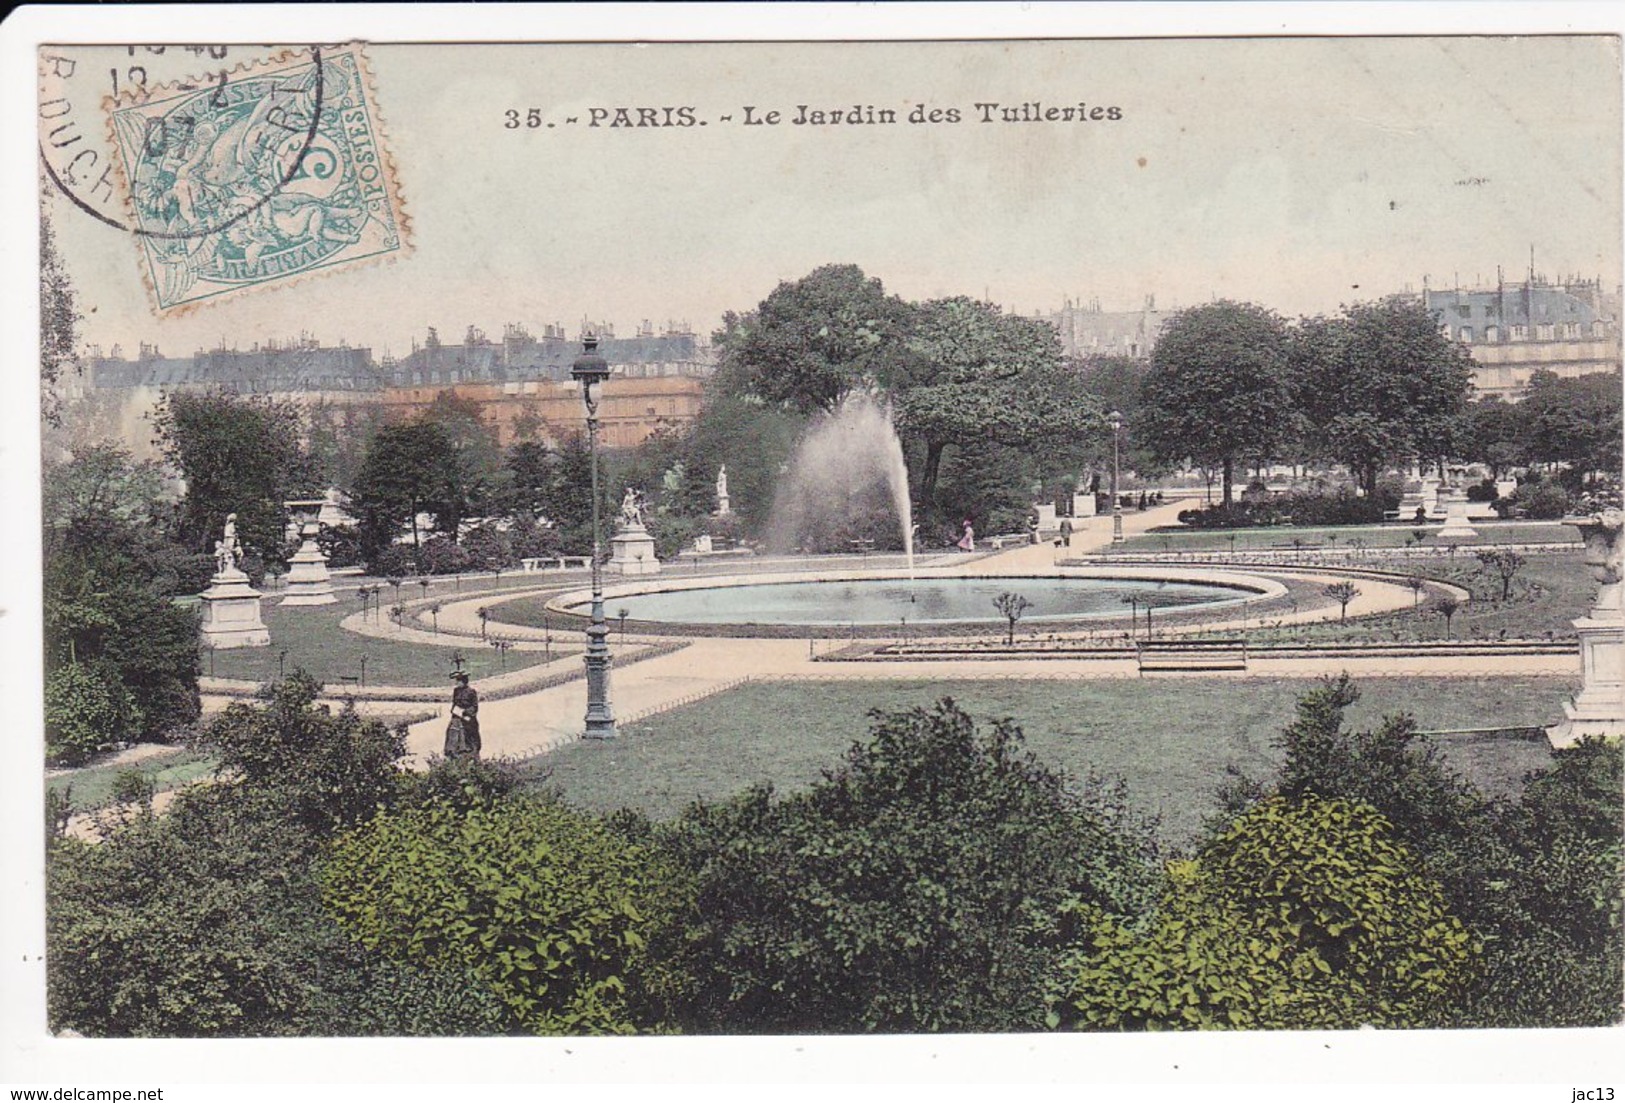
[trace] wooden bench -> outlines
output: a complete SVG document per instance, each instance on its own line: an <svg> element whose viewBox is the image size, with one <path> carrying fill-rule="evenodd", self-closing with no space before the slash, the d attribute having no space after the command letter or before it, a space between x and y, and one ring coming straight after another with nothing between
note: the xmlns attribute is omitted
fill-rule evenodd
<svg viewBox="0 0 1625 1103"><path fill-rule="evenodd" d="M1223 639L1219 640L1184 640L1140 641L1137 646L1138 671L1208 671L1245 670L1247 666L1247 641L1240 639Z"/></svg>

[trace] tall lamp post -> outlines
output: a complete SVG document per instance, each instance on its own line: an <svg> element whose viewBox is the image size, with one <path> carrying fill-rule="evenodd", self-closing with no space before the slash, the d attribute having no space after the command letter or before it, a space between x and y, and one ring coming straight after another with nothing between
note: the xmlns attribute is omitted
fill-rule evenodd
<svg viewBox="0 0 1625 1103"><path fill-rule="evenodd" d="M597 438L598 404L593 387L606 381L610 373L608 363L597 351L597 336L588 334L583 338L583 352L572 364L571 375L580 385L587 418L591 475L592 505L591 622L586 631L587 640L585 658L587 697L584 739L610 739L616 737L615 724L609 701L609 686L611 657L608 643L609 629L604 615L601 570L600 503Z"/></svg>
<svg viewBox="0 0 1625 1103"><path fill-rule="evenodd" d="M1112 430L1113 450L1113 461L1111 483L1112 515L1112 543L1116 544L1124 541L1119 490L1119 442L1120 432L1123 422L1119 412L1113 409L1108 416L1108 421Z"/></svg>

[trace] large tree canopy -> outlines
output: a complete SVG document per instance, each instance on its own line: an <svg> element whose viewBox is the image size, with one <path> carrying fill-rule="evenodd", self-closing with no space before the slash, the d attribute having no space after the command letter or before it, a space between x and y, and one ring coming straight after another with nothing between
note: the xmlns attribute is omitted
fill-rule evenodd
<svg viewBox="0 0 1625 1103"><path fill-rule="evenodd" d="M322 489L302 445L302 418L298 407L290 401L216 391L174 391L164 396L155 415L155 426L164 452L186 481L186 492L182 502L178 537L186 546L200 552L209 551L229 514L238 514L237 531L244 546L266 559L280 558L286 525L285 500L310 496Z"/></svg>
<svg viewBox="0 0 1625 1103"><path fill-rule="evenodd" d="M1621 376L1619 372L1594 373L1566 380L1549 371L1537 371L1531 378L1520 410L1524 420L1524 449L1526 458L1532 462L1565 464L1573 474L1576 482L1592 471L1619 472L1621 461Z"/></svg>
<svg viewBox="0 0 1625 1103"><path fill-rule="evenodd" d="M1159 338L1143 385L1141 422L1137 437L1158 462L1175 463L1188 460L1201 466L1222 468L1224 505L1231 504L1234 465L1238 462L1262 462L1276 457L1294 435L1297 425L1290 384L1285 325L1275 313L1254 304L1221 301L1181 311L1168 321Z"/></svg>
<svg viewBox="0 0 1625 1103"><path fill-rule="evenodd" d="M850 390L889 385L903 367L910 309L901 299L887 294L879 280L867 276L856 265L828 265L794 282L783 282L747 316L727 315L723 331L716 336L721 355L719 374L767 402L784 405L805 413L833 410Z"/></svg>
<svg viewBox="0 0 1625 1103"><path fill-rule="evenodd" d="M1049 442L1067 442L1102 431L1099 408L1081 386L1076 373L1062 369L1059 340L1053 328L1042 321L1003 314L997 306L963 297L930 301L918 307L909 345L912 354L909 377L898 382L893 397L900 429L923 440L926 454L921 475L920 501L931 503L943 454L949 445L976 441L1031 448Z"/></svg>
<svg viewBox="0 0 1625 1103"><path fill-rule="evenodd" d="M1465 347L1443 336L1429 311L1419 304L1387 301L1349 306L1338 319L1307 319L1298 329L1292 346L1297 403L1314 429L1312 438L1322 456L1347 464L1367 494L1375 494L1377 477L1391 463L1443 454L1471 394L1472 360Z"/></svg>

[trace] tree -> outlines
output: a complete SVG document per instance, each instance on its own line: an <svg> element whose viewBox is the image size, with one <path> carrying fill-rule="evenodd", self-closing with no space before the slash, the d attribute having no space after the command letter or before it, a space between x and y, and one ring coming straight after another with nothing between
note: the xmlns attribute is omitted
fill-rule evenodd
<svg viewBox="0 0 1625 1103"><path fill-rule="evenodd" d="M1185 462L1222 469L1223 506L1230 507L1235 464L1270 460L1293 439L1297 423L1290 382L1285 325L1275 313L1251 304L1222 301L1178 312L1166 323L1159 337L1143 384L1141 423L1137 437L1155 459L1169 464Z"/></svg>
<svg viewBox="0 0 1625 1103"><path fill-rule="evenodd" d="M893 398L901 431L921 439L924 448L919 501L932 504L942 456L949 446L980 440L1028 449L1101 434L1100 412L1074 372L1062 370L1058 335L1046 322L1003 314L997 306L961 297L930 301L916 307L909 342L909 372L894 384Z"/></svg>
<svg viewBox="0 0 1625 1103"><path fill-rule="evenodd" d="M1526 462L1527 417L1523 405L1507 403L1497 395L1488 395L1468 404L1461 418L1458 428L1451 433L1455 453L1460 459L1489 466L1493 477L1498 479L1511 468Z"/></svg>
<svg viewBox="0 0 1625 1103"><path fill-rule="evenodd" d="M462 811L441 804L384 814L339 840L323 870L323 901L363 945L404 963L453 964L467 970L501 999L517 1022L537 1034L613 1034L660 1027L667 985L677 982L648 951L689 903L687 881L657 852L622 838L604 825L553 800L516 798Z"/></svg>
<svg viewBox="0 0 1625 1103"><path fill-rule="evenodd" d="M162 450L184 479L186 488L176 532L182 544L198 552L210 552L229 514L237 514L237 533L244 547L264 559L282 559L287 519L285 500L310 497L321 489L315 470L301 446L303 424L299 408L292 401L258 396L242 396L223 391L171 391L162 398L153 419Z"/></svg>
<svg viewBox="0 0 1625 1103"><path fill-rule="evenodd" d="M1346 464L1367 496L1376 496L1378 475L1389 465L1406 459L1438 457L1449 450L1451 430L1457 430L1471 390L1472 360L1466 348L1442 335L1431 314L1421 304L1389 301L1348 306L1338 319L1308 318L1295 329L1291 348L1296 405L1314 428L1313 451Z"/></svg>
<svg viewBox="0 0 1625 1103"><path fill-rule="evenodd" d="M727 315L715 341L720 355L718 374L736 391L745 390L771 404L782 405L806 415L818 410L833 411L849 391L891 384L904 358L909 309L903 301L886 293L879 280L868 277L855 265L826 265L793 282L783 282L747 316Z"/></svg>
<svg viewBox="0 0 1625 1103"><path fill-rule="evenodd" d="M48 425L60 425L60 400L56 390L65 369L80 371L78 325L82 318L77 302L77 294L68 276L57 249L55 232L49 216L42 211L40 215L40 299L41 321L40 346L40 374L43 417Z"/></svg>
<svg viewBox="0 0 1625 1103"><path fill-rule="evenodd" d="M1452 617L1460 610L1461 605L1458 599L1452 595L1446 594L1439 599L1437 603L1438 612L1445 620L1446 637L1450 638Z"/></svg>
<svg viewBox="0 0 1625 1103"><path fill-rule="evenodd" d="M1359 590L1352 582L1344 581L1327 585L1323 591L1326 596L1339 603L1340 607L1340 622L1346 621L1346 612L1348 604L1361 594Z"/></svg>
<svg viewBox="0 0 1625 1103"><path fill-rule="evenodd" d="M1115 924L1098 924L1073 980L1066 1018L1087 1029L1349 1029L1364 1026L1411 1028L1444 1025L1467 985L1476 948L1458 918L1450 914L1438 887L1421 874L1412 851L1394 839L1387 820L1367 805L1309 796L1296 801L1274 796L1255 805L1203 847L1194 861L1171 866L1169 887L1153 923L1143 935Z"/></svg>
<svg viewBox="0 0 1625 1103"><path fill-rule="evenodd" d="M1600 471L1617 478L1620 473L1622 428L1622 379L1619 371L1594 373L1564 380L1548 370L1532 374L1525 397L1518 408L1524 419L1524 448L1528 461L1566 465L1569 483L1578 490L1585 475Z"/></svg>
<svg viewBox="0 0 1625 1103"><path fill-rule="evenodd" d="M1139 914L1154 890L1149 836L1123 812L1122 794L1094 786L1079 790L1022 751L1020 730L1006 720L983 730L946 698L934 708L875 714L870 740L851 747L843 765L807 790L778 797L762 786L724 804L697 803L664 833L671 848L698 881L696 909L686 940L694 955L695 994L687 1001L686 1030L756 1033L1039 1029L1044 1024L1046 995L1066 947L1078 938L1071 907L1085 901L1116 917Z"/></svg>
<svg viewBox="0 0 1625 1103"><path fill-rule="evenodd" d="M1526 563L1525 558L1511 548L1491 548L1481 550L1476 553L1477 560L1484 569L1499 575L1501 583L1500 601L1504 602L1510 600L1513 580Z"/></svg>
<svg viewBox="0 0 1625 1103"><path fill-rule="evenodd" d="M1004 592L993 599L993 605L1007 621L1007 646L1013 646L1013 638L1015 627L1018 621L1032 605L1024 596L1011 592Z"/></svg>
<svg viewBox="0 0 1625 1103"><path fill-rule="evenodd" d="M53 741L61 748L68 724L80 735L66 742L82 746L161 735L169 728L195 718L199 711L196 612L174 605L169 599L188 585L190 559L165 538L156 521L164 508L157 495L158 478L151 464L134 464L121 448L104 445L90 447L67 463L47 464L43 472L44 620L47 676L60 690ZM102 685L112 707L87 707L90 684ZM97 664L96 672L66 673L66 668L83 663ZM121 692L110 683L115 677L132 707L123 708ZM77 715L73 699L88 708Z"/></svg>
<svg viewBox="0 0 1625 1103"><path fill-rule="evenodd" d="M417 518L424 511L433 514L439 529L461 517L457 479L459 474L450 437L439 423L419 420L381 428L368 449L352 495L352 506L359 520L364 554L370 558L390 545L403 528L411 531L414 549L421 549L422 536Z"/></svg>

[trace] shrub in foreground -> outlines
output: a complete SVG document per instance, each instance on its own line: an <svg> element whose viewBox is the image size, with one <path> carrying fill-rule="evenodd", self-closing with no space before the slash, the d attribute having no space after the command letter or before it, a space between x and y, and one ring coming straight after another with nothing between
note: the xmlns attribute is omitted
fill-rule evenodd
<svg viewBox="0 0 1625 1103"><path fill-rule="evenodd" d="M1420 1027L1440 1024L1465 990L1476 948L1460 921L1448 912L1439 887L1419 874L1415 857L1393 839L1386 819L1364 805L1309 797L1296 802L1277 797L1259 802L1203 848L1196 860L1172 866L1169 887L1153 923L1144 934L1120 925L1101 925L1077 968L1063 1020L1084 1029L1344 1029L1362 1026Z"/></svg>

